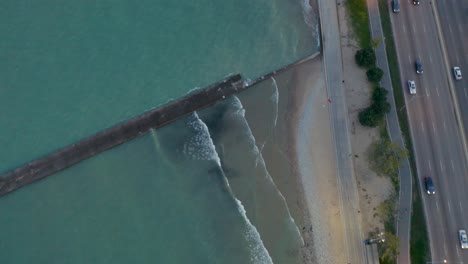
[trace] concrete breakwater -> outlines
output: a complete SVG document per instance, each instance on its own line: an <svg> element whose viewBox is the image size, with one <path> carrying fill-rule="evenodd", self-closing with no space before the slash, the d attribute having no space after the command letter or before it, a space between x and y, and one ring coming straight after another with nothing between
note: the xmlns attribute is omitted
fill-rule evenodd
<svg viewBox="0 0 468 264"><path fill-rule="evenodd" d="M205 88L192 93L180 99L158 108L142 114L68 146L53 153L32 161L4 174L0 176L0 197L12 192L20 188L63 170L93 156L127 142L137 137L146 133L151 129L156 129L191 113L214 104L218 101L244 90L257 83L269 78L298 64L316 55L315 54L260 77L252 81L244 81L239 74L233 75L226 78Z"/></svg>

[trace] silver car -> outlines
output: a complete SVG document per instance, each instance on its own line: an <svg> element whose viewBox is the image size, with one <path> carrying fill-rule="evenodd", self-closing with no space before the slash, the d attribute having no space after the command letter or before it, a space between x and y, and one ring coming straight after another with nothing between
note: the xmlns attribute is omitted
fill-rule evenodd
<svg viewBox="0 0 468 264"><path fill-rule="evenodd" d="M415 81L413 80L408 80L408 85L409 93L413 95L416 94L416 88Z"/></svg>
<svg viewBox="0 0 468 264"><path fill-rule="evenodd" d="M458 231L459 237L460 245L462 249L468 249L468 239L467 234L465 230L460 230Z"/></svg>
<svg viewBox="0 0 468 264"><path fill-rule="evenodd" d="M461 80L462 78L462 74L460 68L458 66L454 66L456 67L453 67L453 73L456 80Z"/></svg>

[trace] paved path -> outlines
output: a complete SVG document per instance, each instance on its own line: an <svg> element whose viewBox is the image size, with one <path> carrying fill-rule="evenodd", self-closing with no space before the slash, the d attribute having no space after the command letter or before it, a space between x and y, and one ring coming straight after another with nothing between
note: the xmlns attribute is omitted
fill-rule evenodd
<svg viewBox="0 0 468 264"><path fill-rule="evenodd" d="M376 54L378 67L384 71L384 75L381 81L381 85L388 91L388 100L391 106L391 111L387 115L387 127L391 140L402 148L406 148L402 137L397 115L393 93L393 89L391 81L386 52L384 37L380 19L380 14L378 6L378 0L367 0L368 11L371 28L372 39L380 38L380 43L375 50ZM408 159L404 159L401 163L399 170L400 184L400 188L397 219L397 235L400 240L399 249L400 253L398 257L398 263L403 264L410 263L409 241L410 237L410 220L412 189L412 177Z"/></svg>
<svg viewBox="0 0 468 264"><path fill-rule="evenodd" d="M352 160L350 139L349 132L349 123L344 90L342 62L340 38L337 11L337 2L326 0L318 0L321 23L321 27L324 69L328 95L331 100L329 107L333 138L334 140L337 165L337 171L340 194L343 226L345 231L345 242L346 250L344 253L347 263L356 264L366 263L365 252L361 227L361 219L359 205L359 199Z"/></svg>

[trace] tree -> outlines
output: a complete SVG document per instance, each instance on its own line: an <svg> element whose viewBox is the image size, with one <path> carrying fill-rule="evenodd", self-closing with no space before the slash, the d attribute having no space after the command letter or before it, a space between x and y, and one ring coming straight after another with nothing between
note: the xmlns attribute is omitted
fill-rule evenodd
<svg viewBox="0 0 468 264"><path fill-rule="evenodd" d="M381 119L379 115L372 106L361 111L358 116L360 124L364 126L373 127L375 127L380 123Z"/></svg>
<svg viewBox="0 0 468 264"><path fill-rule="evenodd" d="M407 153L406 150L391 142L389 139L384 138L379 141L372 144L370 154L370 162L371 168L379 174L387 175L393 177L397 175L400 162L403 158L407 157Z"/></svg>
<svg viewBox="0 0 468 264"><path fill-rule="evenodd" d="M377 48L381 41L381 38L378 37L373 39L371 44L374 49Z"/></svg>
<svg viewBox="0 0 468 264"><path fill-rule="evenodd" d="M356 52L355 57L356 62L359 66L364 67L369 67L374 65L376 60L375 53L373 49L371 48L364 48L366 49L361 49Z"/></svg>
<svg viewBox="0 0 468 264"><path fill-rule="evenodd" d="M374 88L372 96L373 105L372 106L376 112L381 114L383 115L389 112L391 108L390 104L388 103L387 98L388 91L383 88L383 87L378 86Z"/></svg>
<svg viewBox="0 0 468 264"><path fill-rule="evenodd" d="M395 260L398 256L399 252L399 241L397 237L393 234L389 232L385 232L385 241L379 251L380 258L383 260L387 260L391 261Z"/></svg>
<svg viewBox="0 0 468 264"><path fill-rule="evenodd" d="M368 80L372 82L374 82L379 83L382 78L383 74L383 70L377 67L373 66L366 72Z"/></svg>

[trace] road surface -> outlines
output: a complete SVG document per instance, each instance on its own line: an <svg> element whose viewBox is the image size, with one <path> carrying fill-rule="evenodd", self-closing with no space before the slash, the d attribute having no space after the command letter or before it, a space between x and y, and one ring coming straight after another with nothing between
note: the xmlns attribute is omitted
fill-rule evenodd
<svg viewBox="0 0 468 264"><path fill-rule="evenodd" d="M409 120L418 171L419 187L423 195L423 202L429 234L432 261L437 262L446 260L450 263L468 263L468 251L460 248L457 236L457 230L461 228L468 228L468 174L463 136L457 118L458 110L452 96L450 84L452 76L450 75L442 47L437 22L431 1L421 1L421 5L414 6L411 1L404 0L399 2L401 11L397 14L392 14L392 24L397 50L403 87L405 91L406 109L408 113ZM424 193L423 176L432 176L437 190L435 195L429 195ZM417 87L417 95L409 95L406 84L407 80L415 80ZM416 74L414 62L416 58L420 58L425 72L420 75Z"/></svg>

